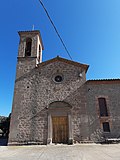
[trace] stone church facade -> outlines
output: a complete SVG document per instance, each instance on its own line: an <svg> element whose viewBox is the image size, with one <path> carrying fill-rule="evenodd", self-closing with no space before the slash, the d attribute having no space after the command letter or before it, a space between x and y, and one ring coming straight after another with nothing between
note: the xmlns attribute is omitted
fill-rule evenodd
<svg viewBox="0 0 120 160"><path fill-rule="evenodd" d="M14 92L12 112L11 118L9 140L8 145L35 144L40 144L63 143L70 144L82 142L100 142L107 138L116 138L120 137L120 79L108 80L86 80L86 74L89 67L88 65L57 57L44 62L42 62L42 50L44 49L41 37L39 31L19 31L20 40L18 54L18 59Z"/></svg>

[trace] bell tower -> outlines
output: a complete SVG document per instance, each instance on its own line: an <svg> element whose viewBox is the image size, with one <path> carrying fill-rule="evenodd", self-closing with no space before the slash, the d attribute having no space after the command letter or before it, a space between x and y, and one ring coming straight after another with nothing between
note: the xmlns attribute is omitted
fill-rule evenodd
<svg viewBox="0 0 120 160"><path fill-rule="evenodd" d="M38 64L42 62L42 52L44 48L43 45L42 40L40 35L40 31L36 30L32 30L34 31L19 31L18 33L20 37L18 53L17 72L16 70L16 79L20 77L29 72L36 67L37 67Z"/></svg>
<svg viewBox="0 0 120 160"><path fill-rule="evenodd" d="M33 59L35 60L35 65L36 65L42 62L42 50L44 49L42 41L40 34L40 31L36 30L32 30L34 31L19 31L18 33L20 37L20 40L18 53L18 57L19 61L21 59L28 60L26 61Z"/></svg>
<svg viewBox="0 0 120 160"><path fill-rule="evenodd" d="M30 84L31 73L32 73L37 69L35 69L38 64L42 62L42 51L44 47L43 46L42 40L40 34L41 33L37 30L33 30L35 31L19 31L18 33L20 37L18 53L17 66L16 73L16 77L14 91L14 96L12 108L12 112L10 126L10 130L8 146L16 143L16 140L19 144L19 141L23 141L23 133L20 127L22 121L19 118L21 117L25 120L23 117L24 117L24 113L23 111L25 108L26 113L30 111L30 109L33 105L32 104L31 96L30 95L34 93L33 89L31 88L33 87L31 83ZM30 132L29 128L28 131L29 132ZM27 99L26 97L27 95Z"/></svg>

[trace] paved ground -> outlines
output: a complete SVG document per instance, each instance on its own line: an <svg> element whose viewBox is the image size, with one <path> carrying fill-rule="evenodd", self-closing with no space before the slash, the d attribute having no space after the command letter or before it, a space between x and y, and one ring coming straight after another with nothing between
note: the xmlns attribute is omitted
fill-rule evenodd
<svg viewBox="0 0 120 160"><path fill-rule="evenodd" d="M13 146L9 147L5 146L0 146L0 160L120 160L120 144L105 145L93 144L81 144L77 145L57 145L39 146Z"/></svg>

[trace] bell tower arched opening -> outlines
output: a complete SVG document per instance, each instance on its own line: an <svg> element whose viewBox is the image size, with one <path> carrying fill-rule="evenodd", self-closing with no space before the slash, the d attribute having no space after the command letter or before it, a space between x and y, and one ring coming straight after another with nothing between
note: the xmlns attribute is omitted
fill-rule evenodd
<svg viewBox="0 0 120 160"><path fill-rule="evenodd" d="M32 56L31 55L31 51L32 43L32 39L31 38L27 38L26 41L25 56L26 57Z"/></svg>

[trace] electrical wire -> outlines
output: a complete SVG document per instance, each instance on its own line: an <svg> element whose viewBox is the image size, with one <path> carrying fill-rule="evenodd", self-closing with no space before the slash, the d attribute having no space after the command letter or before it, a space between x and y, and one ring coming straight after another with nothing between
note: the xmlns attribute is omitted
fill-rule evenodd
<svg viewBox="0 0 120 160"><path fill-rule="evenodd" d="M62 44L67 53L71 60L72 60L72 58L65 44L58 31L51 18L49 14L42 1L40 0L39 1L45 12L52 25L54 29Z"/></svg>

